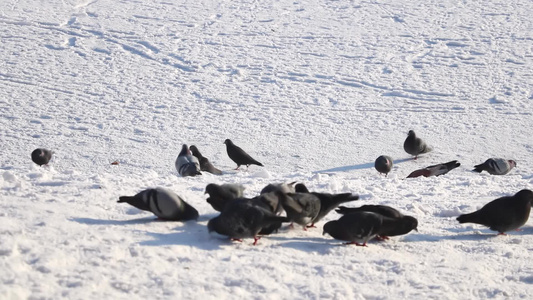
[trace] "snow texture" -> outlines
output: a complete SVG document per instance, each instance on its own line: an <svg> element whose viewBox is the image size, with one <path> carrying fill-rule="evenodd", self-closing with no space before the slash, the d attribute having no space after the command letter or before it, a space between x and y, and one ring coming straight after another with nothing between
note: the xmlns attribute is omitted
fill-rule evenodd
<svg viewBox="0 0 533 300"><path fill-rule="evenodd" d="M533 299L533 223L529 220L521 231L499 236L483 226L457 223L455 216L478 209L495 198L533 188L533 0L502 1L414 0L349 1L345 0L259 1L169 0L67 0L27 1L3 0L0 9L0 147L0 299ZM341 217L333 211L309 231L283 226L279 233L264 237L253 247L251 238L239 243L207 232L206 222L217 214L205 200L204 190L207 183L243 183L246 197L256 196L267 183L302 181L311 191L358 193L362 199L348 205L387 204L419 219L418 231L383 242L371 241L368 247L349 246L322 234L323 223ZM158 222L152 214L116 201L120 195L132 195L151 186L173 190L201 212L198 222ZM182 178L173 166L182 144L194 145L225 174ZM235 171L222 142L228 138L266 166ZM517 167L505 176L473 173L471 169L491 156L517 160ZM457 159L462 166L441 177L404 179L412 170ZM402 149L403 142L411 128L435 150L414 160ZM55 152L48 166L39 167L30 160L31 151L42 146ZM394 167L387 177L378 174L372 165L379 154L394 157Z"/></svg>

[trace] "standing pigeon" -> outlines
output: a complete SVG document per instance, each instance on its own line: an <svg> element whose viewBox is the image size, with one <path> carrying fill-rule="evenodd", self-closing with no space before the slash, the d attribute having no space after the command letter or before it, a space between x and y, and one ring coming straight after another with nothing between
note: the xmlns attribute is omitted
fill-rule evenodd
<svg viewBox="0 0 533 300"><path fill-rule="evenodd" d="M210 195L209 196L206 201L216 210L220 212L224 210L225 206L230 202L234 200L243 196L244 186L240 184L225 184L219 185L212 183L206 186L205 193Z"/></svg>
<svg viewBox="0 0 533 300"><path fill-rule="evenodd" d="M175 162L175 166L178 172L182 177L191 176L201 175L199 162L197 158L191 154L191 152L186 144L182 144L182 149L177 158Z"/></svg>
<svg viewBox="0 0 533 300"><path fill-rule="evenodd" d="M240 240L244 238L254 238L254 242L253 245L256 245L260 237L258 235L261 230L266 227L288 221L286 217L277 216L267 210L255 205L247 199L237 199L226 206L219 216L218 216L208 221L208 227L209 233L214 231L219 234L227 236L234 240Z"/></svg>
<svg viewBox="0 0 533 300"><path fill-rule="evenodd" d="M475 165L475 169L472 171L480 173L483 171L487 171L489 174L496 175L504 175L508 173L516 166L516 162L513 160L508 160L500 158L488 158L485 162L481 164Z"/></svg>
<svg viewBox="0 0 533 300"><path fill-rule="evenodd" d="M427 153L428 152L432 151L432 148L425 143L422 139L418 138L413 130L408 131L408 136L405 141L403 146L405 151L410 155L414 155L416 157L413 159L417 159L419 154Z"/></svg>
<svg viewBox="0 0 533 300"><path fill-rule="evenodd" d="M445 163L429 166L425 168L417 170L414 171L407 176L407 178L415 178L421 176L427 177L434 176L438 176L443 175L456 168L460 166L460 163L456 160Z"/></svg>
<svg viewBox="0 0 533 300"><path fill-rule="evenodd" d="M224 143L226 146L227 153L231 160L232 159L237 165L236 171L237 170L238 170L241 165L245 165L249 168L249 165L254 164L259 166L263 166L264 165L254 159L242 149L234 144L233 143L230 139L226 139Z"/></svg>
<svg viewBox="0 0 533 300"><path fill-rule="evenodd" d="M195 220L198 218L199 214L197 210L186 202L179 196L170 190L159 187L154 189L148 189L140 192L134 196L123 196L119 197L118 203L122 203L125 202L139 209L152 212L161 219L166 220L180 221Z"/></svg>
<svg viewBox="0 0 533 300"><path fill-rule="evenodd" d="M500 234L504 234L504 232L517 229L525 224L528 220L533 200L533 191L525 189L520 191L513 196L507 196L496 199L488 203L479 210L472 213L460 215L457 219L460 223L474 223L483 225L488 227L492 230L496 231Z"/></svg>
<svg viewBox="0 0 533 300"><path fill-rule="evenodd" d="M31 153L31 157L33 162L40 166L48 164L52 156L52 151L42 148L37 148Z"/></svg>
<svg viewBox="0 0 533 300"><path fill-rule="evenodd" d="M299 224L303 226L306 231L307 225L312 223L320 212L321 203L320 199L316 196L312 194L308 193L290 193L286 194L280 191L276 192L276 193L280 200L289 220L292 222Z"/></svg>
<svg viewBox="0 0 533 300"><path fill-rule="evenodd" d="M389 172L390 172L393 166L393 160L390 156L382 155L375 160L375 164L374 166L377 171L381 174L385 174L385 176L387 176Z"/></svg>
<svg viewBox="0 0 533 300"><path fill-rule="evenodd" d="M364 211L376 213L388 218L399 220L397 223L385 222L380 232L380 235L376 238L383 239L388 239L389 236L394 236L406 234L412 230L417 230L418 222L416 218L409 216L405 216L397 210L389 206L381 205L365 205L356 208L352 208L341 206L336 210L337 213L345 215L347 214ZM388 224L393 224L392 226L388 226Z"/></svg>
<svg viewBox="0 0 533 300"><path fill-rule="evenodd" d="M194 156L198 159L200 166L200 170L202 171L206 171L212 174L218 175L222 175L222 171L218 169L205 157L201 154L196 146L192 145L189 148L193 156Z"/></svg>
<svg viewBox="0 0 533 300"><path fill-rule="evenodd" d="M375 237L381 237L406 234L417 227L418 223L415 218L407 216L398 219L394 218L390 218L377 213L366 211L356 211L342 216L339 220L327 222L324 226L324 234L329 233L332 237L336 239L348 241L348 244L355 244L359 246L366 246L367 241Z"/></svg>

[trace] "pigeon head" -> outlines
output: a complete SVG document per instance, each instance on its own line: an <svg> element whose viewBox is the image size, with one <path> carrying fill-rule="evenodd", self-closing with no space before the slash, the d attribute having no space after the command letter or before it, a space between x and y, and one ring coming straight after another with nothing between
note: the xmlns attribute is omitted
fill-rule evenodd
<svg viewBox="0 0 533 300"><path fill-rule="evenodd" d="M511 168L512 168L516 167L517 163L516 165L516 161L512 160L508 160L508 162Z"/></svg>
<svg viewBox="0 0 533 300"><path fill-rule="evenodd" d="M411 129L408 133L408 136L415 136L415 132L412 130Z"/></svg>
<svg viewBox="0 0 533 300"><path fill-rule="evenodd" d="M524 189L520 191L515 195L516 198L523 199L529 199L532 204L533 204L533 191L526 189Z"/></svg>
<svg viewBox="0 0 533 300"><path fill-rule="evenodd" d="M325 233L330 233L336 226L337 221L331 221L324 224L323 229L323 235L327 234Z"/></svg>
<svg viewBox="0 0 533 300"><path fill-rule="evenodd" d="M417 225L418 227L418 223L417 219L411 216L404 216L402 219L402 227L408 232L412 230L414 230L418 232Z"/></svg>
<svg viewBox="0 0 533 300"><path fill-rule="evenodd" d="M230 139L226 139L224 142L224 144L229 145L233 144L233 143Z"/></svg>
<svg viewBox="0 0 533 300"><path fill-rule="evenodd" d="M218 217L216 217L210 220L209 221L207 225L209 226L207 226L208 228L208 232L210 233L214 231L215 231L215 227L217 226L216 224L218 221Z"/></svg>
<svg viewBox="0 0 533 300"><path fill-rule="evenodd" d="M178 156L190 155L190 151L187 145L188 144L184 144L183 143L182 148Z"/></svg>
<svg viewBox="0 0 533 300"><path fill-rule="evenodd" d="M302 183L299 183L295 185L295 192L300 193L309 193L309 191L307 187Z"/></svg>
<svg viewBox="0 0 533 300"><path fill-rule="evenodd" d="M195 145L191 145L189 148L189 149L194 156L198 157L202 157L202 156L198 149Z"/></svg>

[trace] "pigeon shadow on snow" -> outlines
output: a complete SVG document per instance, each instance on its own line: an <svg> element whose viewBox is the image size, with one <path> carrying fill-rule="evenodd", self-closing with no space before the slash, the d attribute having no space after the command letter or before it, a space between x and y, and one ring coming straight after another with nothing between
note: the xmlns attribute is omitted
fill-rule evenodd
<svg viewBox="0 0 533 300"><path fill-rule="evenodd" d="M375 162L371 162L367 163L355 165L337 167L329 169L315 171L312 173L329 173L342 172L346 172L354 170L358 170L374 168L374 166ZM402 159L394 160L393 162L395 165L401 163L414 160L412 159L414 158L406 158Z"/></svg>
<svg viewBox="0 0 533 300"><path fill-rule="evenodd" d="M213 237L208 232L206 225L192 221L183 223L183 225L174 229L173 232L167 233L163 233L144 231L147 237L151 237L151 239L140 242L139 244L145 246L165 246L180 245L193 247L204 250L215 250L220 249L221 243L215 242Z"/></svg>
<svg viewBox="0 0 533 300"><path fill-rule="evenodd" d="M103 219L81 218L70 218L69 220L77 222L81 224L92 225L123 225L144 224L149 223L158 220L152 216L153 217L147 217L125 220L115 220Z"/></svg>

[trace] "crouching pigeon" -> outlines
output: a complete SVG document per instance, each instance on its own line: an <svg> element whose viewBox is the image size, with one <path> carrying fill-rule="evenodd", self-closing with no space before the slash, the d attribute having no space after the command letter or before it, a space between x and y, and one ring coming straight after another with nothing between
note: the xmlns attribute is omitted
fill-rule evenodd
<svg viewBox="0 0 533 300"><path fill-rule="evenodd" d="M196 220L199 215L198 211L175 193L166 189L158 187L159 188L144 190L133 196L123 196L119 197L118 203L122 203L125 202L139 209L152 212L161 219L166 220L179 221Z"/></svg>
<svg viewBox="0 0 533 300"><path fill-rule="evenodd" d="M483 225L489 227L491 230L496 231L500 234L503 234L508 231L517 229L525 224L529 217L533 199L533 191L525 189L520 191L513 196L507 196L496 199L488 203L480 209L472 213L460 215L457 219L460 223L474 223Z"/></svg>
<svg viewBox="0 0 533 300"><path fill-rule="evenodd" d="M33 162L40 166L48 164L52 156L52 151L42 148L37 148L31 153L31 157Z"/></svg>
<svg viewBox="0 0 533 300"><path fill-rule="evenodd" d="M415 178L421 176L427 177L434 176L438 176L443 175L456 168L460 166L460 163L456 160L445 163L429 166L425 168L417 170L414 171L407 176L407 178Z"/></svg>
<svg viewBox="0 0 533 300"><path fill-rule="evenodd" d="M513 160L508 160L500 158L488 158L485 162L481 164L475 165L475 169L472 171L480 173L483 171L487 171L490 175L504 175L508 173L516 166L516 162Z"/></svg>
<svg viewBox="0 0 533 300"><path fill-rule="evenodd" d="M182 177L191 176L201 175L199 162L197 158L191 154L191 152L186 144L183 144L181 151L178 156L175 162L175 166L178 172Z"/></svg>
<svg viewBox="0 0 533 300"><path fill-rule="evenodd" d="M393 166L393 160L390 156L382 155L375 160L374 168L381 174L385 174L386 177L391 170Z"/></svg>

